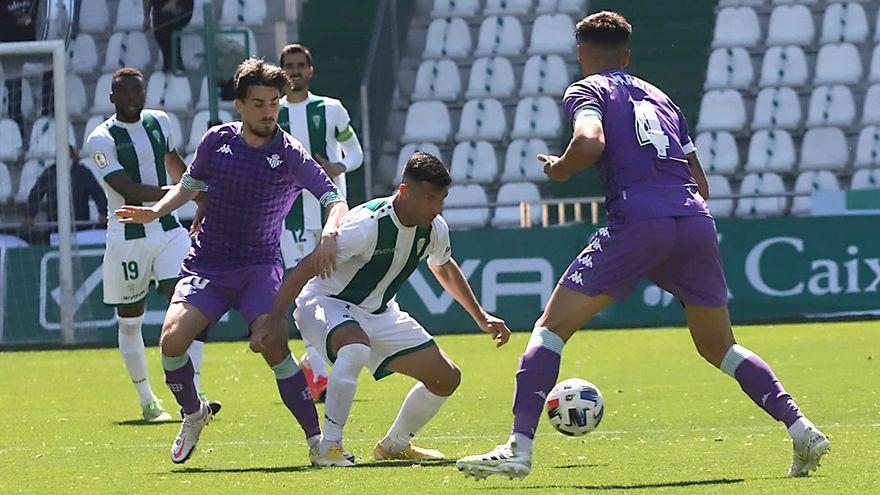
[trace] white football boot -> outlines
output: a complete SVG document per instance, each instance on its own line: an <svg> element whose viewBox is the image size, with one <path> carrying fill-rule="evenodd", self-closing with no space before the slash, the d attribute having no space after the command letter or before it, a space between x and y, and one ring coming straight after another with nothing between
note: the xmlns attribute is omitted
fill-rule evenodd
<svg viewBox="0 0 880 495"><path fill-rule="evenodd" d="M793 440L793 452L792 461L788 473L788 477L805 477L809 475L810 471L814 471L819 467L822 456L831 450L831 446L830 442L825 435L814 426L810 424L800 436Z"/></svg>
<svg viewBox="0 0 880 495"><path fill-rule="evenodd" d="M200 436L202 429L209 423L212 418L212 410L207 402L202 402L199 411L194 413L185 415L178 434L171 448L171 461L178 464L188 461L194 451Z"/></svg>
<svg viewBox="0 0 880 495"><path fill-rule="evenodd" d="M512 440L505 444L499 445L493 450L485 454L461 458L456 463L456 468L467 476L472 476L478 481L494 474L506 475L509 479L517 478L523 480L531 471L531 455L518 452L516 443Z"/></svg>

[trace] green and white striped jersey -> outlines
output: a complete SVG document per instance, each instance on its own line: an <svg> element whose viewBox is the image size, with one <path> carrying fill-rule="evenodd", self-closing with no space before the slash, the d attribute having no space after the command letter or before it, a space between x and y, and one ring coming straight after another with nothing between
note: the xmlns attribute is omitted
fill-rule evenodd
<svg viewBox="0 0 880 495"><path fill-rule="evenodd" d="M392 196L373 200L351 210L340 225L337 241L337 268L327 280L316 276L306 284L302 294L329 296L355 304L365 311L376 314L384 312L399 290L415 269L421 259L427 258L427 262L434 265L442 265L452 259L448 226L439 214L429 228L402 226L395 212Z"/></svg>
<svg viewBox="0 0 880 495"><path fill-rule="evenodd" d="M300 141L312 157L317 154L326 158L331 162L341 162L343 158L341 143L356 137L348 113L339 100L309 93L307 99L298 103L288 103L286 96L281 99L278 122L281 127ZM305 229L310 230L321 230L323 225L321 208L316 198L306 190L294 204L286 220L286 229L294 231ZM345 172L333 179L343 196L347 197ZM354 170L357 166L351 166L348 171Z"/></svg>
<svg viewBox="0 0 880 495"><path fill-rule="evenodd" d="M169 118L163 111L143 109L139 122L127 123L117 120L115 115L97 126L89 135L85 144L85 149L93 165L101 174L107 198L108 212L108 241L113 241L142 238L155 232L167 231L180 226L175 213L168 214L147 225L128 224L124 225L115 220L112 212L126 204L140 206L140 203L129 202L105 181L114 174L127 173L134 182L159 187L173 184L173 180L167 172L165 164L165 155L176 149ZM149 206L155 203L151 202L142 205Z"/></svg>

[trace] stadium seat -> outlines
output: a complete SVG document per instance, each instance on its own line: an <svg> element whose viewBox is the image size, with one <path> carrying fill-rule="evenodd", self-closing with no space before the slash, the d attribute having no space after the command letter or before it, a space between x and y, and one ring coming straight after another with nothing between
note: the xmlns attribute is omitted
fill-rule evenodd
<svg viewBox="0 0 880 495"><path fill-rule="evenodd" d="M781 129L759 130L753 134L750 140L747 160L745 168L745 172L769 172L788 173L794 170L796 162L796 153L793 139L787 131Z"/></svg>
<svg viewBox="0 0 880 495"><path fill-rule="evenodd" d="M118 33L119 32L136 30L141 31L144 19L143 12L143 6L141 0L119 0L118 5L115 25L113 31Z"/></svg>
<svg viewBox="0 0 880 495"><path fill-rule="evenodd" d="M11 175L9 169L6 164L0 161L0 203L7 203L13 195L13 191Z"/></svg>
<svg viewBox="0 0 880 495"><path fill-rule="evenodd" d="M718 5L722 7L726 7L735 6L733 7L742 6L762 6L770 0L719 0Z"/></svg>
<svg viewBox="0 0 880 495"><path fill-rule="evenodd" d="M541 197L537 185L530 182L504 183L498 190L496 202L500 204L503 203L518 203L524 201L529 202L540 201ZM491 222L492 227L500 227L519 226L521 222L520 207L518 204L513 206L499 206L495 208L495 212ZM539 224L541 216L541 208L539 204L532 203L530 216L533 224Z"/></svg>
<svg viewBox="0 0 880 495"><path fill-rule="evenodd" d="M151 55L148 41L144 33L139 31L132 31L127 33L122 33L118 32L113 34L108 42L103 69L104 72L111 72L121 67L135 67L145 71L151 62Z"/></svg>
<svg viewBox="0 0 880 495"><path fill-rule="evenodd" d="M880 124L880 84L874 84L867 91L862 108L864 109L861 124Z"/></svg>
<svg viewBox="0 0 880 495"><path fill-rule="evenodd" d="M434 0L433 7L431 13L431 17L472 17L478 12L480 0Z"/></svg>
<svg viewBox="0 0 880 495"><path fill-rule="evenodd" d="M105 35L108 30L110 19L108 8L106 0L82 0L80 11L78 27L83 32Z"/></svg>
<svg viewBox="0 0 880 495"><path fill-rule="evenodd" d="M176 76L157 71L150 76L147 84L146 101L146 107L162 109L168 111L185 111L189 109L192 99L192 92L187 78L183 76Z"/></svg>
<svg viewBox="0 0 880 495"><path fill-rule="evenodd" d="M818 86L813 90L810 100L807 122L807 126L815 127L820 126L849 126L855 121L856 113L855 105L852 93L848 87L840 85L832 86Z"/></svg>
<svg viewBox="0 0 880 495"><path fill-rule="evenodd" d="M732 134L728 132L704 132L697 135L695 143L697 154L701 164L707 174L715 174L730 175L735 173L740 163L738 150L736 143Z"/></svg>
<svg viewBox="0 0 880 495"><path fill-rule="evenodd" d="M469 205L488 204L488 199L485 191L482 186L474 184L468 185L457 185L450 186L442 215L451 228L463 228L484 227L489 219L489 207L470 206L461 208L451 208L460 205Z"/></svg>
<svg viewBox="0 0 880 495"><path fill-rule="evenodd" d="M880 126L873 125L863 128L860 133L857 144L854 165L857 168L880 167Z"/></svg>
<svg viewBox="0 0 880 495"><path fill-rule="evenodd" d="M27 159L36 158L48 158L55 159L56 153L55 120L48 117L41 117L34 122L30 135L29 144L26 156ZM70 146L76 147L76 138L74 134L73 126L68 121L68 139Z"/></svg>
<svg viewBox="0 0 880 495"><path fill-rule="evenodd" d="M727 88L746 89L751 85L754 77L752 64L747 51L739 46L734 48L720 48L713 51L709 59L704 89L723 89Z"/></svg>
<svg viewBox="0 0 880 495"><path fill-rule="evenodd" d="M208 128L210 117L209 111L199 111L193 118L191 124L188 143L186 149L187 152L194 152ZM221 109L218 113L219 120L224 123L234 121L230 113ZM177 150L182 152L183 150Z"/></svg>
<svg viewBox="0 0 880 495"><path fill-rule="evenodd" d="M500 141L504 136L507 129L507 120L501 103L495 99L468 100L462 110L456 141L477 140Z"/></svg>
<svg viewBox="0 0 880 495"><path fill-rule="evenodd" d="M802 172L797 178L794 187L794 192L804 192L831 191L840 189L837 179L834 174L826 170ZM795 196L793 202L791 212L792 215L809 215L811 210L811 196Z"/></svg>
<svg viewBox="0 0 880 495"><path fill-rule="evenodd" d="M786 86L797 87L805 85L808 79L808 67L806 57L803 50L797 46L775 46L769 48L764 55L759 83L760 87L775 86Z"/></svg>
<svg viewBox="0 0 880 495"><path fill-rule="evenodd" d="M15 163L21 155L23 144L23 139L21 130L16 122L10 119L2 119L0 122L0 161L7 161L11 163Z"/></svg>
<svg viewBox="0 0 880 495"><path fill-rule="evenodd" d="M512 96L514 91L516 82L512 66L509 60L504 57L484 58L476 59L471 68L467 90L464 96L468 99L493 97L491 98L508 98Z"/></svg>
<svg viewBox="0 0 880 495"><path fill-rule="evenodd" d="M423 60L418 68L412 100L429 100L452 101L458 99L461 93L461 80L458 67L452 60L444 59L440 60Z"/></svg>
<svg viewBox="0 0 880 495"><path fill-rule="evenodd" d="M536 55L529 58L526 63L523 72L522 83L518 96L533 96L548 95L561 98L571 81L564 60L558 55Z"/></svg>
<svg viewBox="0 0 880 495"><path fill-rule="evenodd" d="M864 8L859 3L853 2L846 3L832 3L826 7L823 18L820 43L832 43L849 42L860 43L868 40L868 21Z"/></svg>
<svg viewBox="0 0 880 495"><path fill-rule="evenodd" d="M30 245L24 240L15 236L3 234L0 234L0 247L5 249L9 249L25 247Z"/></svg>
<svg viewBox="0 0 880 495"><path fill-rule="evenodd" d="M746 110L741 94L735 90L712 90L704 93L701 101L697 128L701 131L723 130L736 131L743 129L746 122Z"/></svg>
<svg viewBox="0 0 880 495"><path fill-rule="evenodd" d="M538 154L549 154L548 147L545 140L535 138L530 140L518 139L513 141L509 144L505 154L504 167L500 180L504 182L515 182L519 181L538 182L546 181L547 177L543 172L543 164L536 159Z"/></svg>
<svg viewBox="0 0 880 495"><path fill-rule="evenodd" d="M28 117L33 116L35 110L34 97L33 91L30 82L26 79L19 79L20 83L19 89L14 90L19 95L19 109L24 117ZM8 80L4 81L0 80L0 117L6 117L9 106L10 91L7 85L10 81Z"/></svg>
<svg viewBox="0 0 880 495"><path fill-rule="evenodd" d="M710 194L710 198L707 202L709 207L710 213L717 218L726 218L732 216L734 205L734 200L730 199L712 199L713 197L722 196L727 196L731 195L731 189L729 181L726 177L719 175L708 175L707 180Z"/></svg>
<svg viewBox="0 0 880 495"><path fill-rule="evenodd" d="M803 171L810 170L843 170L849 162L849 151L844 133L841 129L834 127L818 127L807 130L802 140L800 155L801 159L799 169Z"/></svg>
<svg viewBox="0 0 880 495"><path fill-rule="evenodd" d="M773 9L770 17L767 38L765 42L767 46L780 45L808 45L815 39L815 27L812 15L807 7L803 5L779 5ZM733 26L734 30L739 27Z"/></svg>
<svg viewBox="0 0 880 495"><path fill-rule="evenodd" d="M872 83L880 82L880 43L873 49L873 54L871 58L870 65L868 81Z"/></svg>
<svg viewBox="0 0 880 495"><path fill-rule="evenodd" d="M470 55L472 43L469 28L462 18L443 18L433 20L429 26L426 38L426 43L423 58L463 58Z"/></svg>
<svg viewBox="0 0 880 495"><path fill-rule="evenodd" d="M571 54L575 46L574 32L575 26L570 16L566 14L542 14L535 19L532 29L528 54L532 55L539 54Z"/></svg>
<svg viewBox="0 0 880 495"><path fill-rule="evenodd" d="M180 62L184 69L189 70L203 70L203 57L205 53L204 42L200 36L187 35L181 38L186 47L182 49L180 55Z"/></svg>
<svg viewBox="0 0 880 495"><path fill-rule="evenodd" d="M757 45L761 37L761 29L756 11L749 7L724 8L718 13L715 24L712 45L714 47L752 47Z"/></svg>
<svg viewBox="0 0 880 495"><path fill-rule="evenodd" d="M521 24L516 17L509 16L491 16L484 19L480 27L476 49L474 53L477 56L493 56L497 55L512 56L522 54L524 41Z"/></svg>
<svg viewBox="0 0 880 495"><path fill-rule="evenodd" d="M207 77L202 77L200 85L199 97L195 107L196 110L205 110L209 109ZM230 110L234 108L234 101L221 99L219 102L219 108Z"/></svg>
<svg viewBox="0 0 880 495"><path fill-rule="evenodd" d="M850 43L843 43L839 44L831 44L822 46L817 57L816 70L813 84L852 84L860 81L863 74L861 58L858 49Z"/></svg>
<svg viewBox="0 0 880 495"><path fill-rule="evenodd" d="M108 98L111 90L112 74L107 73L100 76L96 84L92 107L90 114L98 114L111 115L115 112L115 108Z"/></svg>
<svg viewBox="0 0 880 495"><path fill-rule="evenodd" d="M787 87L775 88L763 88L758 94L755 105L752 129L778 128L791 129L797 128L802 122L802 113L799 99L794 89Z"/></svg>
<svg viewBox="0 0 880 495"><path fill-rule="evenodd" d="M400 184L404 168L407 161L415 152L419 151L430 154L444 162L441 152L436 144L428 142L422 143L413 143L405 145L400 149L397 160L396 172L391 181L392 187Z"/></svg>
<svg viewBox="0 0 880 495"><path fill-rule="evenodd" d="M98 64L98 54L94 39L89 33L79 33L68 46L68 69L75 74L86 74L90 75L94 74Z"/></svg>
<svg viewBox="0 0 880 495"><path fill-rule="evenodd" d="M584 15L586 4L586 0L538 0L538 3L535 9L535 14L554 13L558 12L578 15L580 16Z"/></svg>
<svg viewBox="0 0 880 495"><path fill-rule="evenodd" d="M267 13L267 9L266 0L223 0L222 9L219 24L222 26L232 27L249 26L262 26L266 19ZM201 11L193 13L201 15Z"/></svg>
<svg viewBox="0 0 880 495"><path fill-rule="evenodd" d="M783 196L771 197L757 198L742 198L738 199L735 216L742 218L768 216L778 216L784 213L789 200ZM741 195L784 193L785 189L782 179L778 174L757 172L746 175L741 183L739 193Z"/></svg>
<svg viewBox="0 0 880 495"><path fill-rule="evenodd" d="M851 180L850 189L856 190L871 189L876 189L880 188L880 168L876 169L867 169L857 170L853 175Z"/></svg>
<svg viewBox="0 0 880 495"><path fill-rule="evenodd" d="M465 141L457 144L454 149L451 162L451 172L454 183L491 183L498 174L498 166L495 152L491 144L485 141Z"/></svg>
<svg viewBox="0 0 880 495"><path fill-rule="evenodd" d="M531 138L535 137L549 139L558 137L562 130L559 106L554 100L546 96L522 98L518 103L515 114L513 130L511 134L512 139L523 138Z"/></svg>
<svg viewBox="0 0 880 495"><path fill-rule="evenodd" d="M32 159L25 163L20 173L18 190L15 197L15 203L25 203L31 190L46 167L52 163L54 163L54 159L50 161L44 160Z"/></svg>
<svg viewBox="0 0 880 495"><path fill-rule="evenodd" d="M76 118L82 117L86 115L89 108L87 101L87 96L85 87L82 80L77 76L73 74L67 74L66 83L67 89L67 104L69 116Z"/></svg>
<svg viewBox="0 0 880 495"><path fill-rule="evenodd" d="M193 14L190 21L184 29L202 27L204 26L204 15L203 13L205 4L212 3L211 0L195 0L194 3ZM216 9L215 11L215 17L216 15Z"/></svg>
<svg viewBox="0 0 880 495"><path fill-rule="evenodd" d="M407 112L402 142L409 143L428 141L429 142L444 142L449 139L451 132L451 121L446 105L438 101L419 101L411 104Z"/></svg>
<svg viewBox="0 0 880 495"><path fill-rule="evenodd" d="M523 15L528 14L532 7L533 0L487 0L486 5L483 11L483 15Z"/></svg>

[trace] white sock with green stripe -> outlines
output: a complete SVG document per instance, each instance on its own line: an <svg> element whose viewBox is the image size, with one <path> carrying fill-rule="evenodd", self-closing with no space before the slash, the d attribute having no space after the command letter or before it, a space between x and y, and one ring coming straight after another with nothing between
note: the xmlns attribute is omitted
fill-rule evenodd
<svg viewBox="0 0 880 495"><path fill-rule="evenodd" d="M357 386L357 380L361 370L365 367L370 357L371 351L370 347L364 344L357 343L346 345L339 349L332 369L329 376L325 407L323 434L325 442L341 444L344 427L350 413Z"/></svg>
<svg viewBox="0 0 880 495"><path fill-rule="evenodd" d="M394 452L398 452L406 448L411 439L434 417L448 398L434 394L427 389L423 383L419 382L414 385L405 398L397 417L385 437L380 443L386 448Z"/></svg>
<svg viewBox="0 0 880 495"><path fill-rule="evenodd" d="M144 314L134 317L118 317L118 337L119 349L129 375L139 395L141 407L157 399L151 389L148 377L147 364L145 353L145 348L141 331L144 318Z"/></svg>

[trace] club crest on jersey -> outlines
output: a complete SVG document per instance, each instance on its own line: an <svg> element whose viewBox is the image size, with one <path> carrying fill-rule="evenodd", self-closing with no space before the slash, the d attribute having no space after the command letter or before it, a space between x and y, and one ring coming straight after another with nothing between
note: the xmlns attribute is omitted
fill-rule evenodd
<svg viewBox="0 0 880 495"><path fill-rule="evenodd" d="M269 164L270 168L274 169L283 164L283 162L278 154L274 154L269 157L266 157L267 160Z"/></svg>
<svg viewBox="0 0 880 495"><path fill-rule="evenodd" d="M313 124L315 128L318 128L320 126L321 120L321 116L319 115L313 115L311 118Z"/></svg>
<svg viewBox="0 0 880 495"><path fill-rule="evenodd" d="M423 248L424 248L427 241L425 238L420 238L417 243L417 253L419 253L423 252Z"/></svg>
<svg viewBox="0 0 880 495"><path fill-rule="evenodd" d="M217 153L224 154L233 155L233 153L229 144L223 144L223 145L219 147L216 151Z"/></svg>
<svg viewBox="0 0 880 495"><path fill-rule="evenodd" d="M104 154L100 152L96 152L94 155L94 159L98 167L102 169L106 167L108 164L108 162L105 155Z"/></svg>

